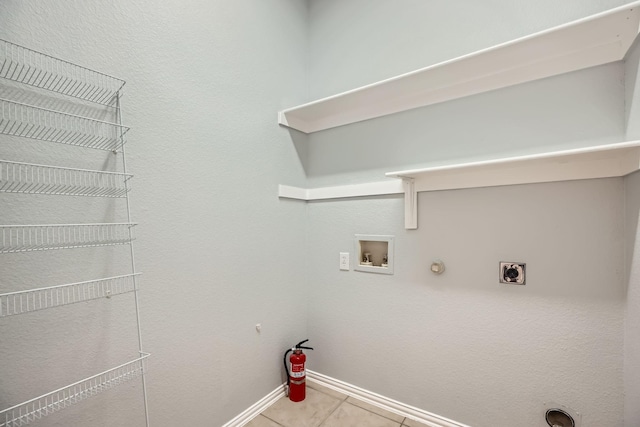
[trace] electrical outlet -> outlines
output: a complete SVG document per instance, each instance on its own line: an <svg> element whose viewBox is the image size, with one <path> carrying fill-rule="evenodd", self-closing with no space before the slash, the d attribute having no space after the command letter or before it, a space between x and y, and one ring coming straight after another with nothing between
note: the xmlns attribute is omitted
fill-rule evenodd
<svg viewBox="0 0 640 427"><path fill-rule="evenodd" d="M499 279L501 284L502 283L521 285L525 285L526 263L508 262L500 262Z"/></svg>
<svg viewBox="0 0 640 427"><path fill-rule="evenodd" d="M349 253L341 252L340 255L339 269L347 271L350 270L350 266Z"/></svg>

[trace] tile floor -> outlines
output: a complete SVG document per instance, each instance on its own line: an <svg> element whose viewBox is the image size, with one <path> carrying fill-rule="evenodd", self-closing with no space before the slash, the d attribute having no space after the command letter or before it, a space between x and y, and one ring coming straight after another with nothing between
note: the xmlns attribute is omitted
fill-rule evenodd
<svg viewBox="0 0 640 427"><path fill-rule="evenodd" d="M287 397L283 397L246 425L246 427L357 427L361 426L372 427L426 427L426 425L376 407L338 392L307 381L306 397L304 401L295 403L291 402Z"/></svg>

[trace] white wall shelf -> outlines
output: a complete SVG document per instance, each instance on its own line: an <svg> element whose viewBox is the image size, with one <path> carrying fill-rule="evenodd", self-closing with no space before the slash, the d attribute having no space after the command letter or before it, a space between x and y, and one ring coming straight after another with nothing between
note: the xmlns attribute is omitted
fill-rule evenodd
<svg viewBox="0 0 640 427"><path fill-rule="evenodd" d="M511 41L395 77L278 112L279 124L304 132L310 133L480 93L616 61L622 60L638 33L640 21L640 1Z"/></svg>
<svg viewBox="0 0 640 427"><path fill-rule="evenodd" d="M0 160L0 192L34 194L61 195L100 197L125 197L128 191L126 182L133 176L129 174L60 167Z"/></svg>
<svg viewBox="0 0 640 427"><path fill-rule="evenodd" d="M465 163L437 166L419 169L405 170L386 173L388 177L414 180L416 192L524 184L585 179L623 176L640 169L640 141L625 142L575 149Z"/></svg>
<svg viewBox="0 0 640 427"><path fill-rule="evenodd" d="M141 351L141 356L136 359L51 392L33 399L0 411L0 427L16 427L28 424L106 390L138 377L144 373L143 360L150 355Z"/></svg>
<svg viewBox="0 0 640 427"><path fill-rule="evenodd" d="M408 230L417 228L417 192L551 182L624 176L640 169L640 141L624 142L590 147L474 162L437 166L426 168L390 172L385 175L390 178L398 178L403 181L390 181L308 189L279 185L279 197L308 201L405 193L405 226Z"/></svg>
<svg viewBox="0 0 640 427"><path fill-rule="evenodd" d="M640 140L620 143L507 158L410 170L391 172L385 175L402 179L405 184L405 226L408 230L417 228L417 193L423 191L433 191L550 182L624 176L640 169Z"/></svg>
<svg viewBox="0 0 640 427"><path fill-rule="evenodd" d="M119 124L89 118L3 99L0 99L0 133L7 135L66 144L95 149L113 151L118 151L121 147L122 141L121 136L128 131L128 127Z"/></svg>
<svg viewBox="0 0 640 427"><path fill-rule="evenodd" d="M0 294L0 317L22 314L96 299L105 298L137 290L136 278L141 273L137 273L82 282L31 289L23 291Z"/></svg>
<svg viewBox="0 0 640 427"><path fill-rule="evenodd" d="M307 201L345 198L358 197L375 196L403 193L403 187L401 182L395 181L382 181L380 182L354 184L339 186L325 187L305 189L303 188L284 185L279 185L279 197Z"/></svg>
<svg viewBox="0 0 640 427"><path fill-rule="evenodd" d="M5 40L0 40L0 77L13 81L84 100L104 105L110 105L124 85L124 81L97 71L86 68L10 42Z"/></svg>

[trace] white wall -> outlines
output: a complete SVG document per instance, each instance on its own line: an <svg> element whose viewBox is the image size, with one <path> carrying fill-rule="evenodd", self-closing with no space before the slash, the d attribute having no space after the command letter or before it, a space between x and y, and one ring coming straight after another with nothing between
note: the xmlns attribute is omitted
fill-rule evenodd
<svg viewBox="0 0 640 427"><path fill-rule="evenodd" d="M306 99L307 4L303 1L138 1L92 2L68 0L53 2L9 0L0 3L0 37L112 74L125 80L124 120L133 128L128 135L129 170L135 175L131 196L134 221L138 222L136 246L138 269L143 272L141 299L144 348L153 355L148 364L148 387L152 425L221 425L282 383L281 352L306 336L304 270L305 205L278 200L275 196L278 182L304 183L303 165L287 131L276 126L276 111ZM138 356L137 344L130 326L131 298L126 296L2 320L0 355L0 407L4 408ZM122 268L119 249L80 249L5 256L0 263L0 292L85 279ZM4 194L0 202L1 223L89 221L121 219L123 203L60 197L24 197ZM136 380L33 425L84 425L107 426L141 425L140 384ZM0 158L81 167L117 169L109 154L52 144L2 139ZM253 326L263 323L260 336Z"/></svg>
<svg viewBox="0 0 640 427"><path fill-rule="evenodd" d="M466 0L451 1L443 0L403 0L397 1L375 0L310 0L310 41L311 45L310 68L310 99L327 96L433 64L558 25L628 3L626 0L569 0L565 1L543 0L535 2L500 0L477 2Z"/></svg>
<svg viewBox="0 0 640 427"><path fill-rule="evenodd" d="M618 1L476 2L347 0L297 1L89 2L66 0L51 3L11 0L0 3L0 36L127 79L124 120L133 127L128 138L129 170L135 174L132 196L138 266L144 273L141 297L144 348L151 353L148 380L151 425L221 425L281 383L280 353L297 340L310 337L315 348L310 368L477 427L510 424L542 426L542 401L554 400L584 413L583 426L622 425L623 371L623 180L616 179L420 194L420 230L402 229L402 199L395 197L304 204L275 198L277 184L318 185L377 179L393 167L565 147L621 141L625 136L624 65L613 64L317 134L308 139L276 126L276 110L394 75L622 4ZM16 317L0 324L0 407L11 405L136 356L135 331L131 331L131 300L125 297ZM4 256L0 268L0 292L88 278L117 271L125 255L118 247ZM115 220L124 214L120 202L4 195L0 195L0 222ZM136 381L43 420L39 425L141 425L140 386ZM353 233L396 234L396 275L386 276L337 271L338 251L351 251ZM114 169L120 166L109 155L4 138L0 158L83 167ZM525 287L499 286L495 277L498 260L527 261L530 280ZM433 257L441 257L449 268L443 277L433 277L426 268ZM259 336L253 326L260 321L264 329ZM511 236L520 226L524 237Z"/></svg>
<svg viewBox="0 0 640 427"><path fill-rule="evenodd" d="M583 426L623 425L623 355L624 257L623 232L624 190L622 178L496 188L425 193L419 195L419 230L403 230L403 201L396 197L309 203L309 216L310 302L309 333L317 349L310 363L312 369L476 427L499 425L545 426L542 402L553 401L583 413ZM626 137L624 64L617 63L513 87L310 135L308 176L311 187L383 179L383 172L411 166L452 162L622 141ZM427 65L613 7L624 2L493 2L476 6L470 2L365 1L311 1L310 95L324 96ZM355 233L396 235L395 276L337 271L338 252L354 250L352 240ZM523 288L498 285L498 261L526 261L529 281ZM448 269L442 277L433 276L427 269L433 258L442 258Z"/></svg>
<svg viewBox="0 0 640 427"><path fill-rule="evenodd" d="M383 180L385 172L458 162L472 161L618 142L625 141L624 100L624 67L620 62L581 71L409 111L316 133L309 135L308 177L311 187Z"/></svg>
<svg viewBox="0 0 640 427"><path fill-rule="evenodd" d="M625 427L632 427L640 424L640 408L637 404L640 398L640 313L638 309L640 305L640 249L638 249L638 217L640 210L640 174L636 173L625 178L626 205L625 218L625 226L627 289L627 296L625 310L624 380L625 390ZM640 139L640 89L640 71L638 67L640 62L640 39L637 39L626 59L625 70L627 136L629 140Z"/></svg>
<svg viewBox="0 0 640 427"><path fill-rule="evenodd" d="M637 38L631 47L625 59L625 102L626 136L628 140L640 139L640 47L640 38Z"/></svg>
<svg viewBox="0 0 640 427"><path fill-rule="evenodd" d="M461 160L479 160L501 156L533 153L550 149L569 148L623 141L625 136L623 64L617 63L482 94L310 135L308 176L312 187L380 179L384 172ZM310 94L312 98L330 95L423 67L589 15L625 3L620 1L527 2L523 1L461 2L404 0L399 2L355 0L345 1L328 1L310 2Z"/></svg>
<svg viewBox="0 0 640 427"><path fill-rule="evenodd" d="M622 284L622 230L623 188L621 178L495 188L419 193L419 230L404 230L401 197L310 203L309 258L314 260L310 267L309 333L316 347L309 368L401 401L477 427L500 425L545 426L541 413L545 400L564 404L584 414L583 426L622 425L622 311L624 290ZM337 252L353 251L353 234L395 234L395 274L391 276L337 270ZM523 287L498 284L498 261L527 262L527 284ZM448 268L441 277L429 273L429 263L439 257Z"/></svg>
<svg viewBox="0 0 640 427"><path fill-rule="evenodd" d="M624 378L625 400L624 427L633 427L640 424L640 409L637 404L640 399L640 304L640 242L638 230L638 222L640 210L640 173L635 173L625 178L625 191L627 203L625 209L625 226L627 294L625 308L624 359Z"/></svg>

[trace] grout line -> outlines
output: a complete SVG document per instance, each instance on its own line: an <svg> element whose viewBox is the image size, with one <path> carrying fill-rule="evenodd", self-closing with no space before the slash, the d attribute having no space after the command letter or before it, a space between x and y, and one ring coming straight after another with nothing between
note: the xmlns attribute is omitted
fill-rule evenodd
<svg viewBox="0 0 640 427"><path fill-rule="evenodd" d="M258 417L261 416L262 416L273 422L279 426L284 427L286 427L275 420L272 419L265 415L264 414L263 412L259 413Z"/></svg>
<svg viewBox="0 0 640 427"><path fill-rule="evenodd" d="M323 421L318 425L318 427L322 427L329 418L346 402L346 400L342 400L336 407L332 412L327 415Z"/></svg>
<svg viewBox="0 0 640 427"><path fill-rule="evenodd" d="M341 406L345 403L366 411L372 414L386 419L390 421L398 423L399 427L406 427L404 424L407 418L403 417L402 421L399 422L386 416L372 411L347 401L350 397L360 402L367 403L355 397L351 396L342 393L345 397L341 400L341 402L336 408L336 409L329 414L318 427L321 427L328 418ZM313 388L316 391L324 394L330 397L333 397L337 399L336 397L324 392L323 391L309 386L309 388ZM389 411L384 410L388 413Z"/></svg>
<svg viewBox="0 0 640 427"><path fill-rule="evenodd" d="M399 422L384 415L375 412L365 408L359 406L349 402L345 402L364 410L373 414L394 422L399 423L401 427L404 425L404 421L406 421L407 417L403 417L403 420ZM348 396L356 400L365 403L364 401L352 396ZM389 412L390 414L397 415L392 412L386 410L386 409L378 408L386 412Z"/></svg>
<svg viewBox="0 0 640 427"><path fill-rule="evenodd" d="M406 417L404 423L409 420L416 420L425 426L454 427L471 427L471 426L454 421L444 417L400 402L356 386L319 373L314 371L309 370L310 380L333 390L347 394L356 399L398 415L401 417Z"/></svg>
<svg viewBox="0 0 640 427"><path fill-rule="evenodd" d="M339 399L339 398L321 390L310 386L306 386L316 391L324 394L328 396L339 400L342 402L346 401L349 397L349 395L347 395L341 392L337 392L344 396L344 398ZM323 386L319 386L321 387L326 389L327 388Z"/></svg>
<svg viewBox="0 0 640 427"><path fill-rule="evenodd" d="M339 401L339 403L320 423L317 427L322 427L326 422L339 408L345 404L347 404L370 413L377 416L393 422L398 424L398 427L407 427L405 423L408 419L405 417L403 417L402 421L399 422L390 418L367 409L347 401L351 397L355 400L360 402L367 403L355 397L351 396L342 393L345 397L341 399L335 396L333 396L321 390L312 387L308 387L315 391L323 394L327 396L335 399ZM281 427L287 427L280 423L264 414L264 411L257 416L262 416L266 418Z"/></svg>
<svg viewBox="0 0 640 427"><path fill-rule="evenodd" d="M403 427L404 426L404 422L406 419L406 417L403 417L403 420L399 422L385 416L372 411L349 402L348 403L346 399L336 408L336 410L341 406L344 404L347 404L370 413L374 415L385 419L398 424L399 427ZM335 410L327 417L327 419L332 415ZM323 425L321 423L321 425L319 427ZM360 399L355 399L358 400Z"/></svg>

